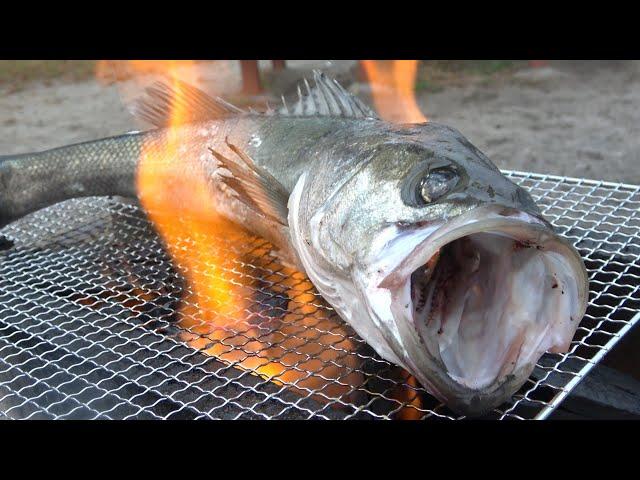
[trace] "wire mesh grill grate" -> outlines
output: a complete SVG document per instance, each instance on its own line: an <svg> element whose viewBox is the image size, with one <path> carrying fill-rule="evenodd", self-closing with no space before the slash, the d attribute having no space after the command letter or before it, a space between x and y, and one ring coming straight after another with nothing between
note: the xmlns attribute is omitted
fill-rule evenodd
<svg viewBox="0 0 640 480"><path fill-rule="evenodd" d="M181 270L173 266L159 238L137 205L117 199L91 198L69 201L35 213L1 231L16 244L0 254L0 418L324 418L460 418L424 391L406 372L379 358L324 302L304 275L280 266L265 241L246 235L209 244L227 253L221 266L195 265L208 275L233 282L238 308L213 317L204 314ZM527 382L509 402L492 412L488 418L545 418L583 377L640 317L640 187L518 172L506 172L514 180L529 190L542 207L545 216L579 248L590 274L590 305L567 354L546 354ZM182 238L180 248L194 248L195 238Z"/></svg>

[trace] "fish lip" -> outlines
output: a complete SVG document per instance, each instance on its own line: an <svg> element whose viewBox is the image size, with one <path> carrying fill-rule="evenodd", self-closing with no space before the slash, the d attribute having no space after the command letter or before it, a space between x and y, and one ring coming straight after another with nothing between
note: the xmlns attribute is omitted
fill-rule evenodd
<svg viewBox="0 0 640 480"><path fill-rule="evenodd" d="M433 231L418 243L414 247L410 253L406 255L402 261L380 280L378 287L388 289L399 286L406 281L415 270L425 263L442 247L459 238L476 233L491 231L514 231L519 227L524 229L529 238L524 235L523 240L528 243L543 248L554 243L574 258L572 265L582 267L575 269L581 281L577 283L582 287L579 292L579 298L584 300L586 310L587 285L587 273L582 259L573 246L563 237L555 233L553 227L547 220L524 211L496 204L477 207L448 221L424 223L419 223L414 226L414 231L429 225Z"/></svg>
<svg viewBox="0 0 640 480"><path fill-rule="evenodd" d="M491 389L485 390L468 390L457 392L453 396L447 397L438 396L443 401L455 412L461 415L471 417L476 417L488 414L493 409L510 399L514 392L521 386L523 377L525 380L529 377L536 364L525 364L519 368L517 372L513 372L505 376L502 381L495 384Z"/></svg>
<svg viewBox="0 0 640 480"><path fill-rule="evenodd" d="M475 208L448 221L440 221L416 226L414 232L421 229L427 233L417 237L409 253L404 255L398 263L386 273L371 279L370 286L391 291L402 288L415 270L425 263L442 247L461 237L482 232L503 233L507 236L523 241L531 246L556 252L566 259L566 263L576 281L576 302L573 310L578 317L575 323L576 329L586 310L588 297L588 276L581 257L575 248L564 238L554 232L550 224L539 217L523 211L498 205L490 205ZM531 363L528 357L523 357L523 362L501 372L494 381L484 386L474 386L460 382L450 375L440 355L427 349L424 339L422 353L413 348L412 353L403 356L401 352L410 346L401 341L395 350L397 355L403 358L403 364L429 390L457 412L466 415L481 415L507 400L522 385L533 369L537 358ZM392 311L393 320L404 333L422 337L417 326L413 320L404 327ZM382 259L392 246L388 244L377 253ZM402 233L412 232L405 226Z"/></svg>

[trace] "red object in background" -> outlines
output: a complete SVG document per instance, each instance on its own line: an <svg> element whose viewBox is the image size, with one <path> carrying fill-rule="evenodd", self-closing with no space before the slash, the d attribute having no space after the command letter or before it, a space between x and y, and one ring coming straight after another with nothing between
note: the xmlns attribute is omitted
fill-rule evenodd
<svg viewBox="0 0 640 480"><path fill-rule="evenodd" d="M241 65L242 79L243 84L242 89L243 93L247 95L256 95L262 92L262 85L261 85L257 60L240 60Z"/></svg>
<svg viewBox="0 0 640 480"><path fill-rule="evenodd" d="M272 60L273 68L275 71L279 71L285 69L286 65L285 60Z"/></svg>
<svg viewBox="0 0 640 480"><path fill-rule="evenodd" d="M548 61L546 60L529 60L529 66L532 68L540 68L545 67L548 65Z"/></svg>

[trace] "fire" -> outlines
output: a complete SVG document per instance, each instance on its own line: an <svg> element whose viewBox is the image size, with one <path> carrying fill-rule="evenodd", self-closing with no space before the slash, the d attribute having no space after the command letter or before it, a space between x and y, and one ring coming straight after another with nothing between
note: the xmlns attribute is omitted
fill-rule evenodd
<svg viewBox="0 0 640 480"><path fill-rule="evenodd" d="M188 60L128 60L124 61L116 60L99 60L96 65L96 78L102 83L109 83L132 79L137 83L141 83L146 76L155 76L160 75L174 79L179 78L185 81L196 79L198 72L196 62Z"/></svg>
<svg viewBox="0 0 640 480"><path fill-rule="evenodd" d="M186 292L177 313L178 323L183 330L181 337L191 346L226 363L262 376L277 384L285 384L299 390L322 392L320 396L339 397L350 391L360 374L355 371L357 357L350 355L336 362L337 352L349 352L355 348L341 325L316 305L311 282L298 272L290 271L278 281L280 294L290 299L286 307L287 314L272 325L256 325L250 307L250 299L255 293L249 284L252 277L245 272L243 253L230 250L228 245L249 246L250 235L218 214L204 172L199 172L199 161L188 162L188 152L181 143L180 130L189 114L184 104L175 101L164 141L143 145L137 175L137 186L140 202L162 238L173 261L186 280ZM98 63L97 75L103 81L119 80L133 82L138 92L159 75L179 91L181 82L198 85L199 65L189 61L145 61L105 62ZM269 245L260 250L251 252L252 263L268 256Z"/></svg>
<svg viewBox="0 0 640 480"><path fill-rule="evenodd" d="M186 303L192 302L200 305L203 317L221 319L242 309L233 295L234 286L221 275L220 266L228 261L215 239L230 235L236 230L226 221L215 214L215 204L203 176L192 171L198 167L186 157L180 141L180 128L189 114L184 105L176 102L170 115L170 123L163 142L149 142L142 147L137 176L137 186L140 201L165 243L171 256L187 278L191 298L186 299ZM194 61L164 61L133 61L118 64L118 70L142 75L161 74L178 91L182 88L178 80L193 84L199 75ZM181 248L184 238L195 239L213 238L212 242L195 240L188 252Z"/></svg>
<svg viewBox="0 0 640 480"><path fill-rule="evenodd" d="M417 104L414 91L418 60L388 60L384 61L364 60L361 61L370 84L375 106L379 114L386 120L399 123L421 123L427 121L426 117L421 111Z"/></svg>
<svg viewBox="0 0 640 480"><path fill-rule="evenodd" d="M217 213L215 202L198 161L188 161L188 146L183 145L180 133L189 114L184 103L174 102L169 126L161 142L151 141L142 148L137 175L137 186L140 202L162 238L170 255L186 281L185 293L176 316L182 330L181 339L192 347L225 363L298 391L305 397L311 392L320 402L340 398L344 401L362 391L357 388L365 383L358 348L345 324L331 311L321 306L311 283L302 273L287 269L278 272L278 278L272 281L279 297L286 301L282 316L273 322L263 321L264 314L250 311L255 301L256 289L250 282L258 276L248 271L249 266L274 261L268 254L271 246L265 243L260 249L250 248L252 236ZM123 80L134 83L138 91L159 74L179 92L181 81L198 86L201 65L193 61L99 61L96 74L102 81ZM365 62L369 76L387 85L384 95L375 95L376 105L383 116L392 114L384 105L395 105L396 121L424 121L413 96L416 63L398 61L385 68L372 62ZM421 405L414 392L393 392L393 397L418 409ZM414 418L415 410L406 414L403 418ZM279 270L265 265L264 271ZM241 252L241 246L254 250ZM405 112L406 116L399 118L399 112ZM238 250L229 249L234 244Z"/></svg>

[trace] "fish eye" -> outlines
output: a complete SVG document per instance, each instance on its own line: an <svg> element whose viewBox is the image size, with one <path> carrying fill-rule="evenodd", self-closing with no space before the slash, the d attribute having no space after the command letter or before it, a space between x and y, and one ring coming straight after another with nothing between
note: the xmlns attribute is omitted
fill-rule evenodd
<svg viewBox="0 0 640 480"><path fill-rule="evenodd" d="M459 178L458 174L453 168L447 167L439 167L428 172L417 184L416 197L418 203L424 206L439 199L454 189L458 182Z"/></svg>
<svg viewBox="0 0 640 480"><path fill-rule="evenodd" d="M402 182L401 191L400 190L402 200L405 205L415 208L421 208L433 203L454 191L460 189L468 180L465 170L445 159L435 159L435 161L428 162L422 162L415 164L407 174Z"/></svg>

